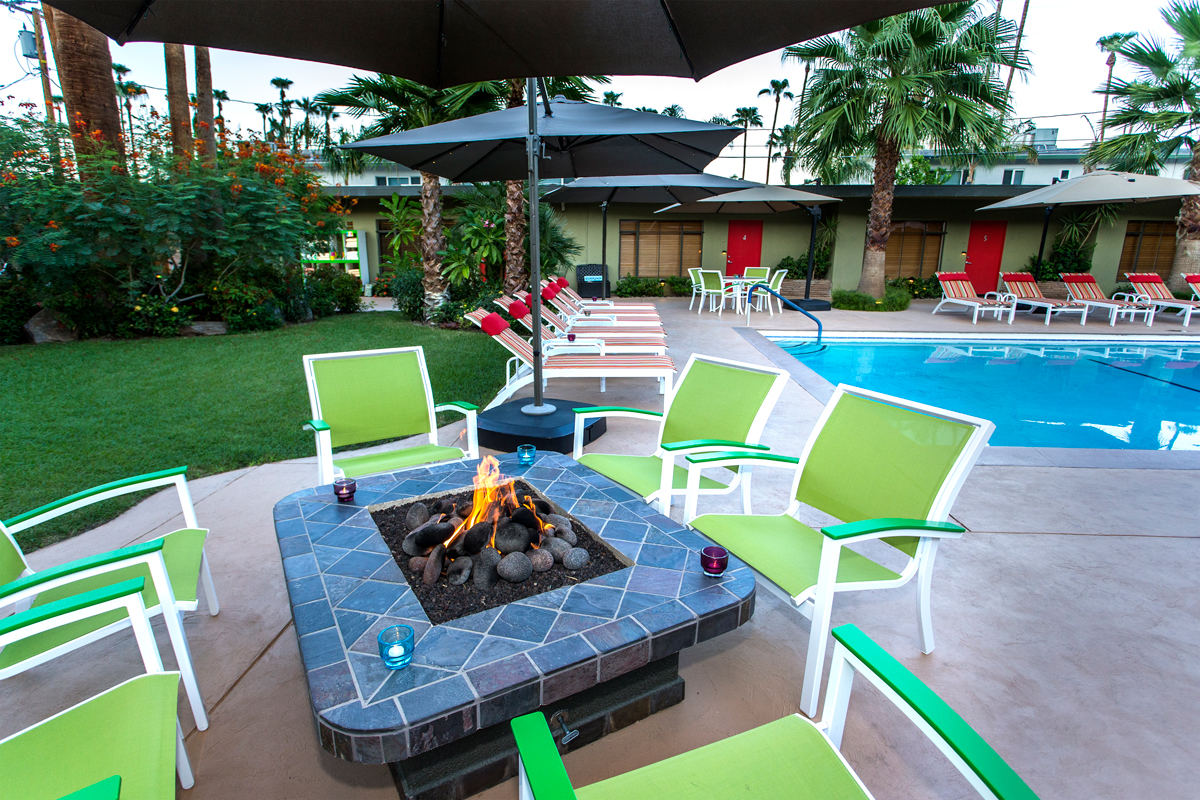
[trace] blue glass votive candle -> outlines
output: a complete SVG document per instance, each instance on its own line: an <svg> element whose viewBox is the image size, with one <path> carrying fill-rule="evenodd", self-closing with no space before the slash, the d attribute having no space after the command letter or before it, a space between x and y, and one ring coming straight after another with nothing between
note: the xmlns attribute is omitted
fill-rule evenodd
<svg viewBox="0 0 1200 800"><path fill-rule="evenodd" d="M704 574L709 577L721 577L728 566L728 560L729 556L728 552L725 548L718 546L707 546L701 552L701 564Z"/></svg>
<svg viewBox="0 0 1200 800"><path fill-rule="evenodd" d="M518 464L522 466L532 466L536 457L536 446L528 444L523 444L518 446L517 450L518 458Z"/></svg>
<svg viewBox="0 0 1200 800"><path fill-rule="evenodd" d="M404 668L410 663L414 647L414 631L409 625L396 625L387 628L380 632L378 639L380 654L386 668L394 670Z"/></svg>
<svg viewBox="0 0 1200 800"><path fill-rule="evenodd" d="M343 478L334 481L334 492L339 502L343 503L352 501L356 491L356 480Z"/></svg>

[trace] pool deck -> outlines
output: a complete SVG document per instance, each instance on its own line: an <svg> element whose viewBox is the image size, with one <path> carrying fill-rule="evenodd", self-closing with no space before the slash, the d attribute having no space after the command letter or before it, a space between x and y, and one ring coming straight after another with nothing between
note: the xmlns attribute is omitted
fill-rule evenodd
<svg viewBox="0 0 1200 800"><path fill-rule="evenodd" d="M932 587L937 649L927 656L919 652L913 585L890 591L837 597L832 622L857 624L954 706L1043 798L1188 797L1200 774L1193 751L1200 732L1194 697L1200 678L1200 606L1193 577L1200 571L1195 475L1188 469L1157 469L1131 457L1095 467L980 463L967 481L952 514L970 532L941 548ZM277 500L316 483L312 459L257 466L192 482L200 523L211 527L210 556L222 603L220 617L194 613L185 621L212 725L206 732L195 732L185 703L179 707L197 783L180 798L396 798L387 768L347 763L325 753L317 740L271 512ZM741 628L683 651L679 669L687 684L684 702L569 755L565 763L575 785L583 785L739 732L796 711L809 623L767 592L759 592L754 616ZM878 799L971 797L967 784L918 733L873 690L860 687L852 700L842 749ZM141 671L131 636L116 636L0 684L0 737ZM982 321L975 327L958 314L930 316L930 301L918 301L906 313L880 314L834 311L820 314L828 329L1081 335L1077 322ZM763 364L771 363L738 329L745 317L688 313L686 298L660 301L672 355L681 366L694 351ZM35 569L139 541L181 526L171 496L158 493L110 524L32 555ZM762 438L778 452L798 453L822 406L799 385L788 384ZM595 380L551 381L549 394L658 410L662 402L651 380L610 380L604 395ZM643 420L613 419L608 434L587 449L603 452L647 452L655 429ZM755 509L768 514L786 507L788 477L763 470L755 479ZM808 329L812 324L795 314L753 317L754 329ZM1147 332L1142 324L1089 325L1081 331L1106 338ZM489 800L516 798L512 780L481 795ZM1149 333L1180 335L1183 329L1161 319ZM451 426L441 441L453 440L459 426Z"/></svg>

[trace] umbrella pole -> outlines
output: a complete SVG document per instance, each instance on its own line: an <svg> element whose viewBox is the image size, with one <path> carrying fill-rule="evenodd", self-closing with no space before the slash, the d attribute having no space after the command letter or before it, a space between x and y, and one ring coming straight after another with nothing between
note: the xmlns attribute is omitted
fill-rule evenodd
<svg viewBox="0 0 1200 800"><path fill-rule="evenodd" d="M606 245L607 229L607 219L608 201L601 202L602 218L602 258L603 272L601 288L601 294L606 297L603 291L604 282L608 281L607 274Z"/></svg>
<svg viewBox="0 0 1200 800"><path fill-rule="evenodd" d="M808 208L811 218L811 224L806 283L804 299L810 299L810 292L814 269L815 249L817 231L818 223L822 215L821 210L819 206L812 206Z"/></svg>
<svg viewBox="0 0 1200 800"><path fill-rule="evenodd" d="M1050 205L1045 208L1044 213L1043 229L1041 235L1037 261L1039 272L1042 265L1045 245L1047 237L1049 223L1051 215L1057 205Z"/></svg>
<svg viewBox="0 0 1200 800"><path fill-rule="evenodd" d="M540 264L539 165L540 138L537 131L537 80L529 77L526 84L526 94L528 113L527 155L528 159L529 227L531 274L530 294L532 299L531 315L533 319L532 335L534 402L521 408L526 415L546 415L554 412L556 408L543 402Z"/></svg>

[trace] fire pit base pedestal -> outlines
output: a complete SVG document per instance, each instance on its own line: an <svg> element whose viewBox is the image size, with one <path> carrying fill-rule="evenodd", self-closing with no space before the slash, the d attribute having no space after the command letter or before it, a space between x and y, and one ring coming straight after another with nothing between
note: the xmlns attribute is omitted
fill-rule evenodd
<svg viewBox="0 0 1200 800"><path fill-rule="evenodd" d="M568 454L572 450L575 419L574 409L596 406L595 402L587 402L545 398L545 403L555 406L556 410L549 415L527 415L520 410L533 401L522 397L478 414L478 430L479 444L483 447L503 452L515 452L519 444L532 444L539 450ZM585 425L584 444L596 440L606 432L606 420L597 417Z"/></svg>
<svg viewBox="0 0 1200 800"><path fill-rule="evenodd" d="M684 696L684 681L678 674L678 654L673 654L587 690L541 707L548 719L561 710L568 711L567 728L578 733L566 746L562 746L563 731L552 722L552 731L561 754L575 750L682 701ZM517 776L517 749L509 725L505 723L486 728L470 736L389 766L401 798L408 800L461 800Z"/></svg>

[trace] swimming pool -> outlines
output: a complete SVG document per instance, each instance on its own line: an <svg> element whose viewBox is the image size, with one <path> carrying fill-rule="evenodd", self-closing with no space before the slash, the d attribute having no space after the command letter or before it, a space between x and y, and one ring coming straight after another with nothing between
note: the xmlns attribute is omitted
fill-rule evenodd
<svg viewBox="0 0 1200 800"><path fill-rule="evenodd" d="M1159 450L1200 450L1200 343L1167 340L1125 341L910 339L826 339L819 349L810 338L769 335L770 339L832 384L846 383L989 419L998 426L989 444L1011 446Z"/></svg>

